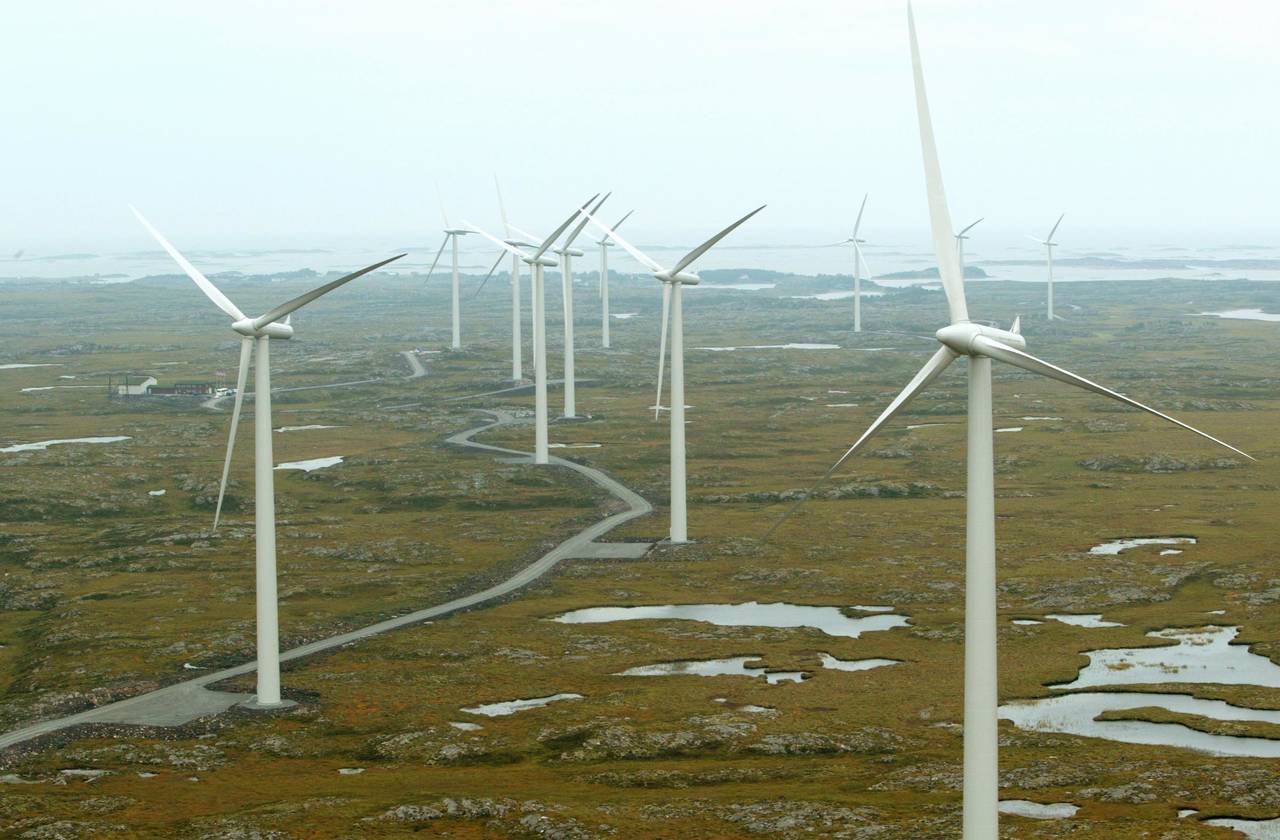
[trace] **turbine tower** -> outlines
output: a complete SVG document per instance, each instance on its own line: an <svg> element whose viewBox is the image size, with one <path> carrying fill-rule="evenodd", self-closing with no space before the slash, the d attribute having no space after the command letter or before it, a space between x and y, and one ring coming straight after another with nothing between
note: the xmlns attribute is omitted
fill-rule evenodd
<svg viewBox="0 0 1280 840"><path fill-rule="evenodd" d="M598 195L593 196L560 225L557 229L534 250L525 245L509 242L492 235L469 222L464 222L472 232L482 235L531 267L534 309L533 313L535 382L535 464L549 464L547 417L547 385L545 328L544 267L557 265L558 261L546 253L559 237Z"/></svg>
<svg viewBox="0 0 1280 840"><path fill-rule="evenodd" d="M458 238L469 233L467 230L454 228L450 225L439 188L437 183L437 191L444 228L445 238L427 274L428 282L446 246L452 244L452 276L451 299L452 329L451 350L461 350L459 266L458 257L459 253Z"/></svg>
<svg viewBox="0 0 1280 840"><path fill-rule="evenodd" d="M584 216L578 225L570 232L562 246L554 251L561 257L563 314L564 322L564 380L563 393L564 403L563 418L576 419L576 381L574 351L574 317L573 300L572 257L585 255L583 251L572 247L574 241L586 226L588 219ZM600 198L591 209L591 213L598 212L611 193Z"/></svg>
<svg viewBox="0 0 1280 840"><path fill-rule="evenodd" d="M270 365L270 339L289 339L294 334L289 319L292 312L346 283L401 258L401 254L339 278L284 303L255 318L248 317L165 239L135 208L130 207L139 221L210 300L233 319L232 330L241 336L241 348L234 404L213 527L216 532L225 493L251 357L256 347L254 407L255 443L255 492L257 693L250 705L260 709L284 706L280 693L279 644L272 436Z"/></svg>
<svg viewBox="0 0 1280 840"><path fill-rule="evenodd" d="M838 245L851 244L854 252L854 285L853 292L854 332L862 332L861 321L861 273L865 263L860 245L865 244L865 239L859 238L859 231L869 194L865 194L856 218L854 229L850 237L836 244Z"/></svg>
<svg viewBox="0 0 1280 840"><path fill-rule="evenodd" d="M603 236L597 241L600 248L600 261L599 294L601 300L602 314L602 348L607 349L611 348L610 329L610 312L608 274L608 248L613 244L608 236ZM617 230L635 210L630 210L612 227Z"/></svg>
<svg viewBox="0 0 1280 840"><path fill-rule="evenodd" d="M995 520L994 497L991 362L995 360L1111 398L1182 427L1253 460L1235 447L1132 399L1026 353L1026 341L1015 327L1007 331L970 322L932 128L912 13L908 5L908 21L917 110L934 247L951 320L935 334L941 346L900 393L818 482L822 483L959 357L968 356L968 379L963 747L964 751L963 840L997 840L998 810ZM773 530L795 512L797 504L774 526Z"/></svg>
<svg viewBox="0 0 1280 840"><path fill-rule="evenodd" d="M606 237L614 241L650 270L663 285L663 313L660 352L658 390L661 394L662 360L665 356L669 312L671 345L670 476L671 487L670 516L670 543L679 544L688 542L687 527L685 425L682 286L700 283L697 273L685 270L720 240L763 209L763 204L718 233L682 257L671 270L665 269L588 213L584 212Z"/></svg>
<svg viewBox="0 0 1280 840"><path fill-rule="evenodd" d="M965 241L969 239L968 232L984 220L984 217L978 219L962 229L955 236L957 259L962 280L965 276L964 245Z"/></svg>
<svg viewBox="0 0 1280 840"><path fill-rule="evenodd" d="M1044 246L1046 250L1047 270L1047 320L1051 321L1057 319L1061 320L1060 316L1056 316L1054 312L1054 302L1053 249L1058 244L1052 240L1065 215L1065 212L1057 220L1044 240L1029 236L1028 238Z"/></svg>

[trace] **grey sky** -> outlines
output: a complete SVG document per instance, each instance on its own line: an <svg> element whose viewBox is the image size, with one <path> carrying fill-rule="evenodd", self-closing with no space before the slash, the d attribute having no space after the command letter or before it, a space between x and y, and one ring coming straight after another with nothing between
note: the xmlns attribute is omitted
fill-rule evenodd
<svg viewBox="0 0 1280 840"><path fill-rule="evenodd" d="M800 242L841 233L867 190L870 229L925 238L926 217L911 96L904 2L885 0L830 2L406 2L85 2L53 0L6 5L0 41L0 67L7 82L0 147L8 169L0 218L0 248L151 248L124 205L134 201L164 230L192 247L322 241L322 235L403 244L406 237L435 239L439 224L432 184L438 178L454 215L497 225L491 173L500 173L515 222L542 230L598 188L616 190L615 210L638 207L634 228L640 241L686 241L712 231L762 202L771 207L740 234L742 242ZM919 0L916 11L947 186L957 222L985 214L992 230L1040 232L1064 209L1079 236L1137 229L1212 239L1274 241L1279 71L1273 40L1280 27L1279 4L1233 0L1081 0L1074 2Z"/></svg>

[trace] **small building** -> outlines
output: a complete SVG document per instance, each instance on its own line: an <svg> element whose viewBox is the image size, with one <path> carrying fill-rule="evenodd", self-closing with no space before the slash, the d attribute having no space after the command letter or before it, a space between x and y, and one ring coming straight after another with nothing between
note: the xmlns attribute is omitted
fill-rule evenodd
<svg viewBox="0 0 1280 840"><path fill-rule="evenodd" d="M153 377L133 377L126 375L124 378L124 384L116 385L115 390L115 394L119 396L145 396L150 393L150 389L157 384L157 380Z"/></svg>
<svg viewBox="0 0 1280 840"><path fill-rule="evenodd" d="M145 393L152 396L208 396L214 393L215 387L213 383L194 381L177 381L169 386L159 386L153 378L151 384Z"/></svg>

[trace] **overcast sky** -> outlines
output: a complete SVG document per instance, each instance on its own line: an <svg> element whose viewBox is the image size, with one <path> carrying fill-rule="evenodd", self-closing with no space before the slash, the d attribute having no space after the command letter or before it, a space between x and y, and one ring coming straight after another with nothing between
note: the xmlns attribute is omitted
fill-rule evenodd
<svg viewBox="0 0 1280 840"><path fill-rule="evenodd" d="M761 203L771 206L741 232L740 242L788 243L841 234L868 191L867 227L873 235L928 237L903 1L843 0L786 3L745 0L483 2L221 0L216 3L48 0L6 4L0 38L0 76L6 80L0 148L7 169L0 212L0 249L153 248L125 207L133 201L162 229L191 247L322 241L329 237L405 245L405 236L436 241L439 219L432 182L438 180L454 215L497 226L492 173L500 174L515 223L542 231L596 189L615 190L614 210L639 209L630 226L642 243L697 240ZM1250 0L1034 0L918 0L916 14L950 204L958 224L984 214L991 231L1040 232L1065 210L1077 237L1125 235L1273 243L1276 219L1280 4Z"/></svg>

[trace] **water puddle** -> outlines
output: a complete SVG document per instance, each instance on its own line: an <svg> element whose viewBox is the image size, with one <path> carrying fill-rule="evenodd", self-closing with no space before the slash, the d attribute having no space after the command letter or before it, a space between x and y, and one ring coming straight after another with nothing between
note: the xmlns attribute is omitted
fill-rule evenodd
<svg viewBox="0 0 1280 840"><path fill-rule="evenodd" d="M1041 625L1045 622L1039 620L1031 619L1013 619L1010 623L1020 626L1028 626Z"/></svg>
<svg viewBox="0 0 1280 840"><path fill-rule="evenodd" d="M459 731L470 732L482 730L484 728L479 724L468 722L458 722L452 721L448 724Z"/></svg>
<svg viewBox="0 0 1280 840"><path fill-rule="evenodd" d="M167 491L166 489L159 489L155 490L148 491L148 495L152 497L162 497L166 495Z"/></svg>
<svg viewBox="0 0 1280 840"><path fill-rule="evenodd" d="M899 660L879 658L872 658L853 660L842 660L824 652L819 654L821 662L823 668L827 669L851 672L870 670L876 668L899 664Z"/></svg>
<svg viewBox="0 0 1280 840"><path fill-rule="evenodd" d="M836 403L832 404L825 404L825 407L832 408L845 408L856 407L859 405L855 403Z"/></svg>
<svg viewBox="0 0 1280 840"><path fill-rule="evenodd" d="M848 616L840 608L828 606L806 606L783 603L762 604L754 601L741 604L695 604L627 607L598 607L575 610L556 617L554 621L562 623L601 623L636 620L683 620L704 622L719 626L788 628L809 627L831 636L858 638L863 632L880 631L907 626L908 620L902 615L887 613L857 617Z"/></svg>
<svg viewBox="0 0 1280 840"><path fill-rule="evenodd" d="M280 433L309 430L318 430L338 428L341 427L333 425L311 424L306 425L290 426L283 426L274 430L275 432Z"/></svg>
<svg viewBox="0 0 1280 840"><path fill-rule="evenodd" d="M1280 840L1280 818L1265 820L1256 820L1236 818L1214 818L1203 821L1205 825L1228 828L1236 830L1251 840Z"/></svg>
<svg viewBox="0 0 1280 840"><path fill-rule="evenodd" d="M1221 721L1235 721L1280 724L1280 711L1250 709L1232 705L1220 700L1205 700L1188 695L1133 692L1084 692L1026 701L1015 701L999 706L999 718L1008 720L1021 729L1085 736L1132 744L1182 747L1223 756L1280 758L1280 741L1266 738L1212 734L1195 730L1177 723L1160 723L1136 720L1096 720L1103 713L1153 707L1179 714L1194 715Z"/></svg>
<svg viewBox="0 0 1280 840"><path fill-rule="evenodd" d="M576 444L556 443L547 443L548 448L580 449L597 448L601 448L603 444L597 443L580 443Z"/></svg>
<svg viewBox="0 0 1280 840"><path fill-rule="evenodd" d="M1024 421L1059 421L1064 419L1060 417L1050 416L1026 416L1019 418Z"/></svg>
<svg viewBox="0 0 1280 840"><path fill-rule="evenodd" d="M853 605L849 608L860 612L881 613L892 612L893 607L888 605Z"/></svg>
<svg viewBox="0 0 1280 840"><path fill-rule="evenodd" d="M44 450L51 446L73 444L104 444L130 440L131 436L108 436L104 437L90 437L67 439L57 439L24 444L17 444L0 448L0 453L10 453L28 451Z"/></svg>
<svg viewBox="0 0 1280 840"><path fill-rule="evenodd" d="M798 671L770 671L762 666L751 667L747 663L762 661L758 654L720 659L675 661L634 667L618 673L613 676L686 676L690 675L707 677L720 676L733 676L764 677L769 684L778 684L784 682L793 682L798 683L806 679L806 673Z"/></svg>
<svg viewBox="0 0 1280 840"><path fill-rule="evenodd" d="M631 319L637 317L638 313L612 313L611 317L618 320L626 320Z"/></svg>
<svg viewBox="0 0 1280 840"><path fill-rule="evenodd" d="M912 424L906 426L907 430L914 430L939 426L952 425L947 423L924 423L920 424Z"/></svg>
<svg viewBox="0 0 1280 840"><path fill-rule="evenodd" d="M342 463L345 456L332 456L328 457L292 462L281 463L274 468L276 470L301 470L308 473L312 471L327 468Z"/></svg>
<svg viewBox="0 0 1280 840"><path fill-rule="evenodd" d="M338 768L337 772L341 775L357 775L365 772L365 768L357 767L346 767L342 768Z"/></svg>
<svg viewBox="0 0 1280 840"><path fill-rule="evenodd" d="M743 704L731 703L727 698L721 697L713 698L713 702L726 706L736 711L754 714L771 714L777 712L776 708L751 704Z"/></svg>
<svg viewBox="0 0 1280 840"><path fill-rule="evenodd" d="M1116 555L1126 550L1147 545L1162 545L1197 544L1197 539L1193 537L1179 536L1169 537L1149 537L1119 538L1091 547L1088 552L1093 555Z"/></svg>
<svg viewBox="0 0 1280 840"><path fill-rule="evenodd" d="M1079 809L1076 805L1069 803L1052 803L1044 804L1026 800L1001 800L999 804L999 813L1045 820L1070 818L1076 814Z"/></svg>
<svg viewBox="0 0 1280 840"><path fill-rule="evenodd" d="M1102 620L1102 614L1048 614L1044 617L1064 624L1093 629L1126 626L1121 623Z"/></svg>
<svg viewBox="0 0 1280 840"><path fill-rule="evenodd" d="M1280 689L1280 668L1267 657L1250 652L1246 646L1230 644L1238 636L1239 627L1207 626L1193 629L1170 628L1146 633L1149 638L1174 641L1178 644L1159 647L1104 649L1086 652L1091 662L1081 670L1074 681L1054 686L1063 690L1101 686L1174 683L1190 683L1228 685L1252 685Z"/></svg>
<svg viewBox="0 0 1280 840"><path fill-rule="evenodd" d="M463 707L461 711L471 714L493 717L507 716L523 711L544 707L555 702L570 700L583 699L582 695L574 693L560 693L544 697L498 702L471 707Z"/></svg>
<svg viewBox="0 0 1280 840"><path fill-rule="evenodd" d="M1216 312L1207 312L1197 313L1203 316L1215 316L1221 319L1248 320L1271 322L1280 322L1280 314L1272 313L1267 313L1260 309L1254 308L1252 309L1239 309Z"/></svg>
<svg viewBox="0 0 1280 840"><path fill-rule="evenodd" d="M7 363L5 364L0 364L0 370L15 369L34 368L50 366L63 366L58 363Z"/></svg>
<svg viewBox="0 0 1280 840"><path fill-rule="evenodd" d="M1024 429L1024 427L1019 426L1017 427L1012 427L996 428L994 431L997 433L1009 433L1022 432Z"/></svg>

